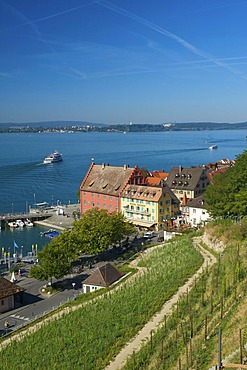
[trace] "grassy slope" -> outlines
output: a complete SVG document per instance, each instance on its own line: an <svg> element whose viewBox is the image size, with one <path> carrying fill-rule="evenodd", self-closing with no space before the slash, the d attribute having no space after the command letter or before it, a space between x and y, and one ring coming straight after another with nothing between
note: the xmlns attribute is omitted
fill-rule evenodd
<svg viewBox="0 0 247 370"><path fill-rule="evenodd" d="M219 255L218 262L210 271L205 271L201 279L187 297L182 300L169 319L153 338L152 344L146 345L135 357L130 359L125 369L132 369L134 364L139 369L185 369L190 367L194 369L209 369L217 364L218 331L221 327L223 336L222 343L223 347L222 358L232 363L239 363L240 357L238 350L239 346L239 329L243 327L243 342L247 344L247 305L247 272L246 223L238 224L228 221L208 226L207 231L213 240L221 238L224 243L228 242L228 247ZM243 348L243 357L247 355L247 351ZM235 353L235 356L228 356Z"/></svg>
<svg viewBox="0 0 247 370"><path fill-rule="evenodd" d="M177 290L198 268L202 262L202 257L192 246L190 238L181 238L153 251L143 257L142 264L146 269L145 274L140 275L130 283L124 285L113 294L108 295L87 305L82 308L44 326L35 333L27 336L21 342L14 342L0 352L0 369L8 370L15 369L46 369L87 369L103 369L107 363L119 350L161 307Z"/></svg>

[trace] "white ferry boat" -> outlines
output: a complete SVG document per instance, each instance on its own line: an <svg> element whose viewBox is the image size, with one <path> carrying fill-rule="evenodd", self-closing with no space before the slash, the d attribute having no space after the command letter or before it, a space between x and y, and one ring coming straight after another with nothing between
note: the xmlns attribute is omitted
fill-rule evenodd
<svg viewBox="0 0 247 370"><path fill-rule="evenodd" d="M48 164L62 161L62 155L57 151L55 151L52 153L44 159L43 163L46 164Z"/></svg>
<svg viewBox="0 0 247 370"><path fill-rule="evenodd" d="M207 149L211 150L218 149L218 146L216 145L212 145Z"/></svg>

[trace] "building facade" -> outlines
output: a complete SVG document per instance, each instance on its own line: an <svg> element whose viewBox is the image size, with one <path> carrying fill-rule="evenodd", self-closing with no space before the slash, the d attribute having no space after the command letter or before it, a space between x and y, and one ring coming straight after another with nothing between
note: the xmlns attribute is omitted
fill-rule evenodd
<svg viewBox="0 0 247 370"><path fill-rule="evenodd" d="M181 202L185 193L188 199L195 198L201 195L205 191L207 186L209 185L210 181L208 176L211 171L209 168L197 166L194 167L184 168L181 166L177 167L172 167L166 182L170 188Z"/></svg>
<svg viewBox="0 0 247 370"><path fill-rule="evenodd" d="M121 207L124 217L135 225L141 227L149 229L150 228L158 230L163 228L166 222L173 217L179 212L179 201L166 184L159 187L145 186L127 185L122 193L121 200Z"/></svg>
<svg viewBox="0 0 247 370"><path fill-rule="evenodd" d="M92 163L87 173L80 186L80 210L81 214L85 213L86 211L96 207L99 209L106 209L109 213L114 212L120 212L120 194L128 184L133 184L137 185L146 183L146 180L139 167L130 168L127 164L122 167L112 166L108 164L96 165Z"/></svg>
<svg viewBox="0 0 247 370"><path fill-rule="evenodd" d="M204 226L205 226L208 221L210 220L210 216L206 208L206 204L203 195L200 196L192 199L188 199L182 203L181 208L181 213L183 217L183 221L191 227Z"/></svg>

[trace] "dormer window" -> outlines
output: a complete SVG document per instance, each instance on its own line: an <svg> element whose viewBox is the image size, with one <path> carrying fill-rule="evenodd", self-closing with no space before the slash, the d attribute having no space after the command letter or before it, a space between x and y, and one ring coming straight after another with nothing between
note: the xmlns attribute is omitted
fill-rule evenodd
<svg viewBox="0 0 247 370"><path fill-rule="evenodd" d="M177 179L179 177L179 173L176 173L175 176Z"/></svg>
<svg viewBox="0 0 247 370"><path fill-rule="evenodd" d="M106 183L101 187L104 189L107 187L108 183Z"/></svg>
<svg viewBox="0 0 247 370"><path fill-rule="evenodd" d="M187 177L189 179L191 179L192 175L191 177L191 174L188 174Z"/></svg>
<svg viewBox="0 0 247 370"><path fill-rule="evenodd" d="M90 188L94 183L95 181L94 180L90 182L89 184Z"/></svg>

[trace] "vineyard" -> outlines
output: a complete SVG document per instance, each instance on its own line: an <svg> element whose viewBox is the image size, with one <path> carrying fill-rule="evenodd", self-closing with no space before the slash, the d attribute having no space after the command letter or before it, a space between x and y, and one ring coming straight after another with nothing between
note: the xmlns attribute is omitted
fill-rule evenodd
<svg viewBox="0 0 247 370"><path fill-rule="evenodd" d="M107 364L119 351L129 339L133 337L138 331L162 306L199 267L202 263L202 257L198 251L193 248L191 238L181 237L144 255L140 264L145 272L136 276L130 283L123 284L115 291L109 292L98 299L93 300L76 311L65 314L60 318L53 321L48 324L43 324L41 328L32 334L28 334L20 341L14 341L0 351L0 370L9 370L56 369L91 370L104 369ZM185 304L180 303L181 308L178 312L182 311Z"/></svg>
<svg viewBox="0 0 247 370"><path fill-rule="evenodd" d="M247 297L246 271L247 267L247 253L245 245L236 244L228 248L222 253L218 255L218 262L211 269L205 269L202 275L194 283L193 289L180 299L171 316L165 317L162 327L150 337L150 341L131 357L124 368L125 370L142 369L177 369L182 370L191 368L192 369L214 369L217 363L218 335L219 327L226 333L223 339L223 357L229 354L229 345L235 352L235 363L243 363L243 357L247 358L246 344L247 340L247 331L245 315L245 308ZM236 313L241 305L244 318L236 317ZM241 345L238 338L240 326L245 327L242 331Z"/></svg>

